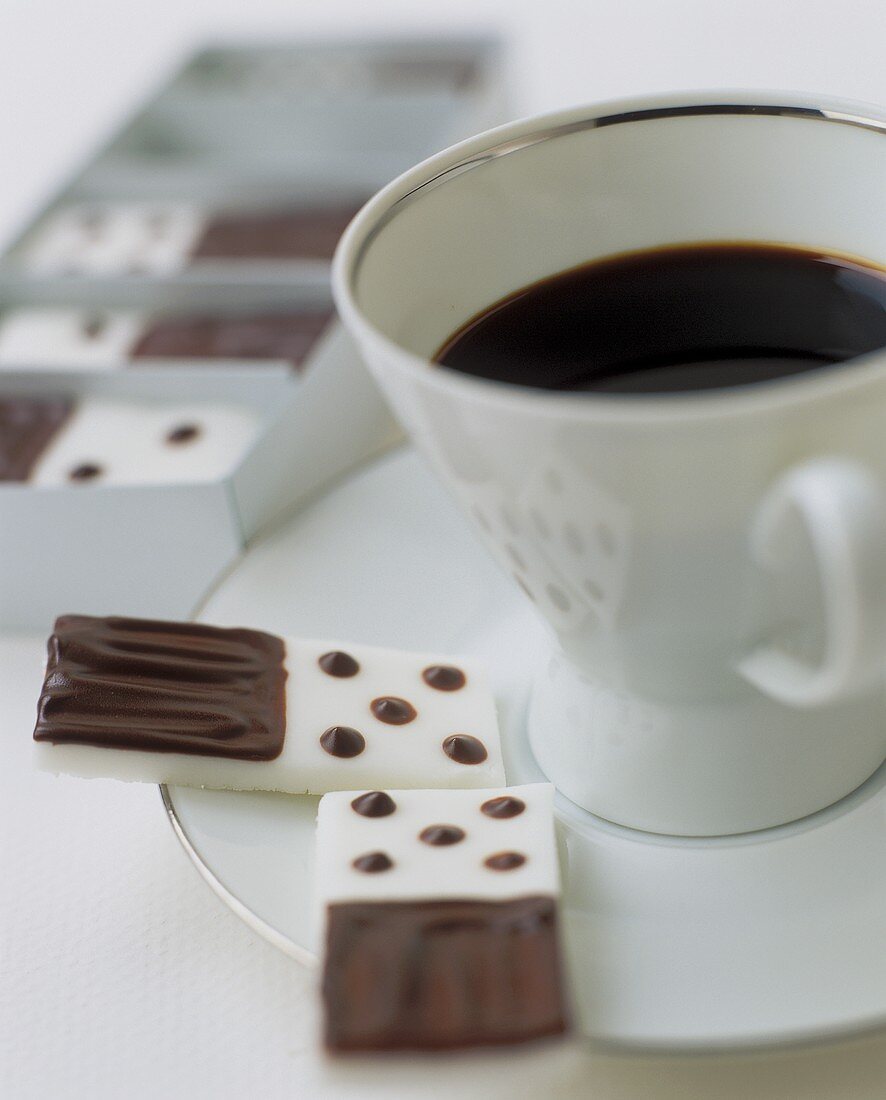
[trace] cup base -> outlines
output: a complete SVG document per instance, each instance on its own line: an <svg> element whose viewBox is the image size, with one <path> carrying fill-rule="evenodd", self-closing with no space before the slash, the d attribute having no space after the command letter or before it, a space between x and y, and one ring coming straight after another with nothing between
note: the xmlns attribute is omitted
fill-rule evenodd
<svg viewBox="0 0 886 1100"><path fill-rule="evenodd" d="M778 826L810 815L845 797L868 779L886 758L886 734L882 689L831 707L802 712L774 702L751 690L733 698L687 703L645 700L594 682L558 655L535 678L528 714L529 742L540 769L570 801L598 816L627 827L660 834L684 836L725 836Z"/></svg>

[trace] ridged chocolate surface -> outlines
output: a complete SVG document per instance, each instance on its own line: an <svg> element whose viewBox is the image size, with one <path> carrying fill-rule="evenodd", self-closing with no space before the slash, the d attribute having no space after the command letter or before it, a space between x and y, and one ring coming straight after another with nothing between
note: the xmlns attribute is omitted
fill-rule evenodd
<svg viewBox="0 0 886 1100"><path fill-rule="evenodd" d="M325 1008L325 1043L331 1051L433 1050L519 1042L562 1033L567 1029L554 899L543 895L503 901L345 902L329 906L323 992Z"/></svg>
<svg viewBox="0 0 886 1100"><path fill-rule="evenodd" d="M250 359L279 359L301 366L332 317L331 309L234 316L190 316L174 317L156 322L144 331L130 353L132 360L147 358Z"/></svg>
<svg viewBox="0 0 886 1100"><path fill-rule="evenodd" d="M40 399L21 397L11 397L0 400L0 481L26 481L35 464L52 438L70 414L73 406L72 402L60 399Z"/></svg>
<svg viewBox="0 0 886 1100"><path fill-rule="evenodd" d="M310 207L257 213L221 215L210 221L192 252L192 259L267 259L274 260L303 258L328 259L332 257L339 238L359 208L359 204L355 206Z"/></svg>
<svg viewBox="0 0 886 1100"><path fill-rule="evenodd" d="M279 638L259 631L118 617L104 618L70 615L59 617L48 645L48 662L34 735L35 740L159 752L171 752L259 761L275 759L282 750L285 731L285 646Z"/></svg>

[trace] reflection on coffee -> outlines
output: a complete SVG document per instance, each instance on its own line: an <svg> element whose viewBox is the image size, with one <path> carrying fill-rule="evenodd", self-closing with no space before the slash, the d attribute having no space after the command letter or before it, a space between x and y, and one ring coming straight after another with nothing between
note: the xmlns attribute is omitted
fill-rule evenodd
<svg viewBox="0 0 886 1100"><path fill-rule="evenodd" d="M746 385L815 370L886 346L886 269L819 251L762 243L712 243L668 247L602 259L541 280L486 308L450 337L433 359L438 363L475 376L541 389L646 394L695 391Z"/></svg>

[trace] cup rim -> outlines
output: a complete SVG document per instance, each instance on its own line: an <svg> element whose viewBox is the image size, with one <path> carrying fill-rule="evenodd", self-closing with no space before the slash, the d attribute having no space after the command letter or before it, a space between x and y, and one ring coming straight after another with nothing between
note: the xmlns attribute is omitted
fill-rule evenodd
<svg viewBox="0 0 886 1100"><path fill-rule="evenodd" d="M653 425L668 421L730 418L825 400L835 393L859 389L886 374L886 351L876 351L800 376L790 376L746 386L677 394L643 395L543 390L464 374L413 353L387 336L368 318L356 300L355 283L358 269L375 236L396 216L398 207L470 168L561 135L618 124L701 115L785 116L873 130L886 137L886 107L811 93L735 89L694 91L609 100L526 116L485 131L434 154L392 180L368 200L350 222L338 244L332 262L332 292L339 314L359 345L374 347L402 375L420 371L423 384L485 404L584 422L623 420Z"/></svg>

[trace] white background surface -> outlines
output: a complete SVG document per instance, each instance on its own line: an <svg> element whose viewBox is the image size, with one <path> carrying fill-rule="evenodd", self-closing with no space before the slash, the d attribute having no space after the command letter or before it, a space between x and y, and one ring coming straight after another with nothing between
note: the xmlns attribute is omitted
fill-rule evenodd
<svg viewBox="0 0 886 1100"><path fill-rule="evenodd" d="M469 1063L472 1083L456 1087L446 1062L436 1062L419 1078L402 1065L329 1067L315 1052L314 978L257 938L206 889L179 848L165 821L156 789L52 779L31 774L26 750L33 714L4 703L0 735L0 1097L21 1098L262 1097L527 1097L658 1098L882 1097L886 1091L886 1039L876 1037L841 1047L729 1059L650 1059L595 1055L568 1047ZM811 90L886 103L886 4L877 0L624 0L422 0L324 0L249 0L243 5L209 0L0 0L0 237L8 235L192 41L237 31L250 34L500 26L512 36L518 113L625 94L692 87L745 86ZM38 687L40 644L0 643L0 662Z"/></svg>

